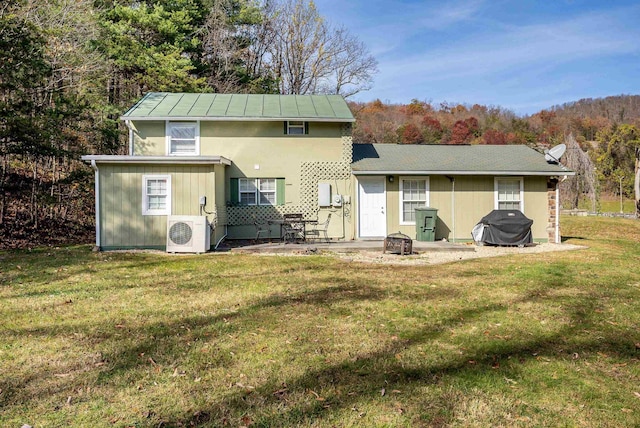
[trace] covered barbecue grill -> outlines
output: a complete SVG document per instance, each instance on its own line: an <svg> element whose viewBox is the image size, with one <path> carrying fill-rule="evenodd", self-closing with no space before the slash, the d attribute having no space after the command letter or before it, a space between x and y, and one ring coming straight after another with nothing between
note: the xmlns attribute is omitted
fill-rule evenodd
<svg viewBox="0 0 640 428"><path fill-rule="evenodd" d="M533 221L525 216L520 210L494 210L482 218L478 224L472 229L472 236L475 242L479 244L499 245L510 246L531 244L533 242L531 228Z"/></svg>

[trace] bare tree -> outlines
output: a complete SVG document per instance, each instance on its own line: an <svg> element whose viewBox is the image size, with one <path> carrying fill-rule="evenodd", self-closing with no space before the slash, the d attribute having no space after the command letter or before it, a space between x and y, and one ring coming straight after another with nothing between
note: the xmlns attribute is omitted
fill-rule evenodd
<svg viewBox="0 0 640 428"><path fill-rule="evenodd" d="M207 83L214 91L222 93L241 92L272 92L276 90L274 77L269 66L265 61L268 57L268 47L272 45L273 33L270 27L271 23L265 17L272 15L273 5L268 1L261 5L256 2L246 2L234 0L213 0L201 33L203 43L202 60L209 68Z"/></svg>
<svg viewBox="0 0 640 428"><path fill-rule="evenodd" d="M239 28L230 21L229 14L233 6L231 0L215 0L209 13L203 29L203 61L209 65L210 69L207 83L218 93L240 92L241 82L241 77L235 72L236 66L240 60L240 50L238 35Z"/></svg>
<svg viewBox="0 0 640 428"><path fill-rule="evenodd" d="M594 166L588 154L584 152L571 133L565 137L564 142L567 147L566 153L563 158L566 166L575 172L574 176L569 177L560 184L563 203L564 208L577 208L581 198L587 196L590 200L594 210L596 204L597 178Z"/></svg>
<svg viewBox="0 0 640 428"><path fill-rule="evenodd" d="M271 67L279 81L280 92L284 94L328 93L340 94L347 97L369 88L372 82L372 76L377 70L377 63L364 44L360 42L344 28L333 29L320 15L312 1L298 0L281 0L267 18L274 36L268 51Z"/></svg>
<svg viewBox="0 0 640 428"><path fill-rule="evenodd" d="M333 62L334 74L332 79L334 86L332 93L343 95L345 98L362 91L370 89L372 84L372 76L377 70L377 62L374 57L369 54L365 45L354 36L350 34L343 27L335 32L336 37L336 41L335 45L336 51L333 57Z"/></svg>

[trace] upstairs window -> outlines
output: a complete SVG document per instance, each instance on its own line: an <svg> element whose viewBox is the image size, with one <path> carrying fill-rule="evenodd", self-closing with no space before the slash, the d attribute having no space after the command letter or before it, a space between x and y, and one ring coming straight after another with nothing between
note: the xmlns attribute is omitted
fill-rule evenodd
<svg viewBox="0 0 640 428"><path fill-rule="evenodd" d="M183 156L199 154L199 127L197 122L167 122L167 151L169 155Z"/></svg>
<svg viewBox="0 0 640 428"><path fill-rule="evenodd" d="M285 124L285 135L303 135L309 133L309 127L308 122L300 121L286 121Z"/></svg>
<svg viewBox="0 0 640 428"><path fill-rule="evenodd" d="M514 178L495 178L495 209L512 210L519 210L524 213L523 200L523 180L519 177Z"/></svg>

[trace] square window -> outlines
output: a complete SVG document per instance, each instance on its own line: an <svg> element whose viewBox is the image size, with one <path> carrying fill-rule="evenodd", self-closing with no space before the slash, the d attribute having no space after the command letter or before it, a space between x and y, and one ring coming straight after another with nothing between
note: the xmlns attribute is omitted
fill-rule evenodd
<svg viewBox="0 0 640 428"><path fill-rule="evenodd" d="M168 155L197 155L199 150L198 122L168 122L167 128L168 148Z"/></svg>

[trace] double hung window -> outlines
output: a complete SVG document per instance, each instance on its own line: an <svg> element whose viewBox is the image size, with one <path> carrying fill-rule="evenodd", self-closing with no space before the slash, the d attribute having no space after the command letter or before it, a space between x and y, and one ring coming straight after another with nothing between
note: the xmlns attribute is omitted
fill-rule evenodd
<svg viewBox="0 0 640 428"><path fill-rule="evenodd" d="M167 122L167 151L169 155L183 156L190 155L199 155L199 129L198 122Z"/></svg>
<svg viewBox="0 0 640 428"><path fill-rule="evenodd" d="M428 206L428 188L429 182L428 177L424 178L401 178L400 183L400 198L401 224L408 225L415 224L415 209L418 207L423 207Z"/></svg>
<svg viewBox="0 0 640 428"><path fill-rule="evenodd" d="M519 210L524 212L523 201L523 180L519 177L512 178L495 178L495 209L512 210Z"/></svg>
<svg viewBox="0 0 640 428"><path fill-rule="evenodd" d="M143 215L169 215L171 212L171 177L168 175L144 175L142 185L142 211Z"/></svg>
<svg viewBox="0 0 640 428"><path fill-rule="evenodd" d="M276 205L277 201L277 192L276 179L272 178L242 178L238 180L239 194L239 203L242 205Z"/></svg>

